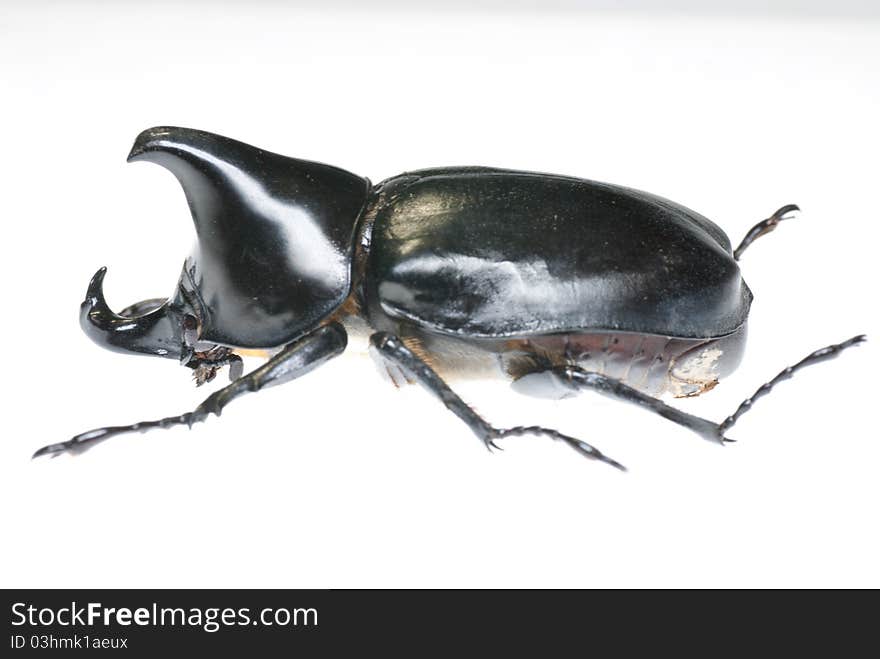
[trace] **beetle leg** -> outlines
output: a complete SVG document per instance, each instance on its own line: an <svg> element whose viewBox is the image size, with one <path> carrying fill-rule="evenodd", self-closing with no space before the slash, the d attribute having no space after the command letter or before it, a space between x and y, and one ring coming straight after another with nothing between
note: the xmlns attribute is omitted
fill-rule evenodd
<svg viewBox="0 0 880 659"><path fill-rule="evenodd" d="M371 347L378 352L381 357L417 381L442 401L446 407L467 424L488 449L499 448L494 441L508 437L526 435L542 435L561 441L585 457L598 460L625 471L625 467L586 442L551 429L538 426L522 426L505 429L496 428L483 419L480 415L463 401L429 365L410 350L398 336L384 332L377 332L370 337Z"/></svg>
<svg viewBox="0 0 880 659"><path fill-rule="evenodd" d="M67 441L46 446L38 450L33 457L48 455L55 456L65 452L80 453L100 442L117 435L134 432L141 432L155 428L167 428L180 425L191 426L206 419L212 414L219 416L226 405L239 396L292 380L306 373L333 357L342 353L347 343L347 336L342 326L336 322L321 327L290 344L261 366L207 397L194 411L154 421L145 421L125 426L104 427L82 433Z"/></svg>
<svg viewBox="0 0 880 659"><path fill-rule="evenodd" d="M742 402L733 414L728 417L719 425L719 429L723 433L733 426L744 413L750 410L756 400L768 394L779 382L789 379L798 371L808 366L837 357L843 350L866 341L866 335L858 335L841 343L828 346L815 351L794 365L785 368L772 379L757 389L753 395Z"/></svg>
<svg viewBox="0 0 880 659"><path fill-rule="evenodd" d="M789 219L786 215L787 213L800 210L798 206L794 204L788 204L778 209L771 217L760 222L751 228L733 253L735 260L739 260L744 251L757 239L762 236L773 231L782 220Z"/></svg>
<svg viewBox="0 0 880 659"><path fill-rule="evenodd" d="M865 335L859 335L841 343L828 346L813 352L796 364L786 368L770 381L761 386L752 396L741 403L735 412L719 424L687 413L666 404L660 400L630 387L615 379L574 366L558 366L538 372L550 372L569 388L579 390L588 388L609 396L637 404L695 432L703 438L713 442L731 442L724 435L753 404L755 400L768 394L779 382L789 379L798 371L808 366L836 357L844 350L866 340Z"/></svg>
<svg viewBox="0 0 880 659"><path fill-rule="evenodd" d="M572 365L554 367L548 370L566 386L573 390L591 389L604 395L636 404L693 431L706 440L716 443L724 442L721 426L715 422L692 415L669 405L660 400L631 387L616 379Z"/></svg>

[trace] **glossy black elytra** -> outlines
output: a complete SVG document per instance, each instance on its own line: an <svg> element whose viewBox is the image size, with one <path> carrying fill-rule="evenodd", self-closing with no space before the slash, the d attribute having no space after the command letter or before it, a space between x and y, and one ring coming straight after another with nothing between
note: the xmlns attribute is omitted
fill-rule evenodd
<svg viewBox="0 0 880 659"><path fill-rule="evenodd" d="M394 382L418 381L441 399L489 448L508 435L536 434L558 439L584 455L623 468L588 443L538 425L499 429L489 424L457 396L439 374L463 370L496 370L513 379L516 390L555 398L586 389L634 402L717 443L756 399L801 368L832 357L865 339L862 335L814 352L764 385L723 422L715 423L680 411L659 400L661 395L690 396L709 390L741 361L752 294L742 278L737 261L751 242L774 229L797 206L787 205L754 227L734 251L725 233L708 219L674 202L638 190L570 177L478 167L431 169L405 173L373 186L368 180L332 166L280 156L219 135L184 128L160 127L144 131L136 140L128 160L147 160L168 168L182 183L199 238L172 298L140 301L117 314L108 308L102 292L103 268L93 277L81 309L81 326L95 342L109 349L174 358L193 370L198 384L211 380L222 366L229 365L232 383L210 395L195 411L155 421L96 429L38 450L35 456L82 451L113 435L202 421L241 394L289 381L344 351L350 329L365 325L371 330L370 347ZM244 376L237 349L262 348L274 353L265 364Z"/></svg>

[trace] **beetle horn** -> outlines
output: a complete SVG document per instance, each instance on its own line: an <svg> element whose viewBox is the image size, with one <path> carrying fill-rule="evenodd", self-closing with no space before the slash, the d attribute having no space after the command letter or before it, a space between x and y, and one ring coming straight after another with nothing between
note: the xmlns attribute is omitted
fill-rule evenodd
<svg viewBox="0 0 880 659"><path fill-rule="evenodd" d="M343 303L350 293L355 227L371 187L368 180L336 167L283 156L219 135L188 128L168 126L149 128L136 138L127 160L158 164L173 173L183 188L196 230L197 245L185 265L186 273L181 283L200 304L200 339L222 345L257 348L283 345L317 326Z"/></svg>
<svg viewBox="0 0 880 659"><path fill-rule="evenodd" d="M150 310L140 315L126 316L112 311L106 302L103 291L103 282L106 272L106 267L101 267L90 280L86 296L80 308L80 324L86 334L98 345L119 352L130 352L178 358L182 355L181 330L170 312L169 302L148 301ZM146 305L139 303L127 309L142 309Z"/></svg>

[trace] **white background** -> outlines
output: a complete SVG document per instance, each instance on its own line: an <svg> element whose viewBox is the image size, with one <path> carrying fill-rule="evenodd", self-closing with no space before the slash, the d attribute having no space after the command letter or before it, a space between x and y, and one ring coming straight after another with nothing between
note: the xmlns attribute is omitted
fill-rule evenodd
<svg viewBox="0 0 880 659"><path fill-rule="evenodd" d="M878 514L880 447L877 431L877 285L880 22L868 3L771 5L769 13L694 10L700 3L674 2L668 12L646 2L596 3L593 10L572 2L478 5L427 11L387 2L372 9L345 4L4 3L0 12L1 171L4 429L0 449L0 586L184 587L501 586L880 586ZM680 402L689 411L720 420L766 379L815 348L865 332L876 340L786 382L730 433L740 442L723 450L647 413L590 394L557 404L522 398L500 382L462 384L458 390L496 425L544 424L581 436L631 468L624 475L542 438L513 439L491 456L458 420L417 386L396 392L360 354L362 346L302 380L241 400L201 427L117 438L79 457L29 462L34 449L96 426L157 418L191 409L205 395L173 361L116 355L91 344L78 328L77 310L92 272L107 264L106 296L114 308L172 291L194 235L183 196L172 176L156 166L123 163L132 140L141 129L165 123L215 131L288 155L332 163L378 181L407 169L452 164L480 164L555 172L625 184L678 200L717 221L736 243L751 225L785 203L800 203L802 214L753 246L741 264L755 295L747 360L738 372L705 397Z"/></svg>

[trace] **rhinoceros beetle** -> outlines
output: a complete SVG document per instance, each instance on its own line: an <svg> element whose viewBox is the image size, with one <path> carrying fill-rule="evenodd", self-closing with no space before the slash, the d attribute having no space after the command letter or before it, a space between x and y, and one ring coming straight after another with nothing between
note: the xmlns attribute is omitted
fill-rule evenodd
<svg viewBox="0 0 880 659"><path fill-rule="evenodd" d="M507 436L534 434L559 440L584 455L622 469L621 465L582 440L537 425L498 429L479 416L446 383L440 374L478 365L502 372L522 392L559 398L587 388L637 404L718 443L754 401L801 368L835 356L866 338L862 335L818 350L773 378L720 424L688 414L660 401L660 395L691 396L710 390L741 361L752 294L741 275L737 260L755 239L775 229L797 207L788 204L754 227L735 250L719 226L686 207L643 191L572 177L481 167L453 167L411 171L374 185L367 179L329 165L285 157L218 135L186 128L156 127L139 134L127 159L158 163L172 172L184 188L198 238L172 297L146 300L114 313L102 293L103 267L93 276L79 314L82 327L91 340L111 350L167 357L191 368L198 384L211 380L222 366L229 365L232 383L210 395L193 411L159 420L93 430L38 450L35 456L82 451L116 434L201 422L240 395L292 380L343 352L352 322L367 322L371 350L395 383L417 381L431 391L490 448ZM268 349L269 361L244 376L238 350Z"/></svg>

